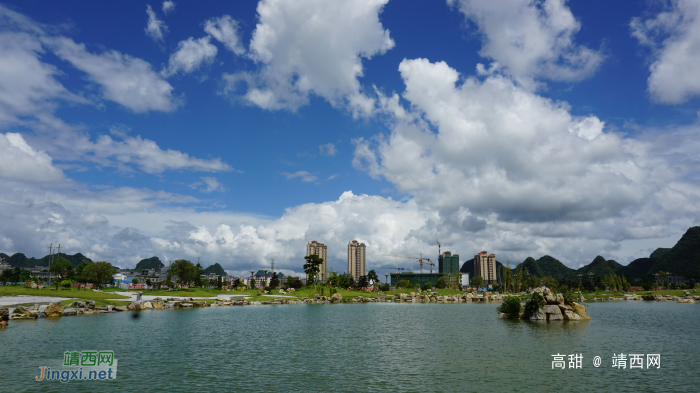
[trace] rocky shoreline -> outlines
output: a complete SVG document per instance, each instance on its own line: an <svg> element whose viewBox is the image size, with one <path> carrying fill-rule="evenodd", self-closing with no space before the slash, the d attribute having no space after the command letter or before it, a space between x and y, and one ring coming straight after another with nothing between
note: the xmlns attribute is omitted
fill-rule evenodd
<svg viewBox="0 0 700 393"><path fill-rule="evenodd" d="M88 315L117 312L215 307L262 305L326 304L357 303L461 303L502 302L507 295L487 293L481 294L470 293L450 295L440 295L436 292L422 293L411 292L376 298L359 296L346 300L338 293L328 296L317 296L313 298L289 299L285 298L274 298L269 301L258 301L242 300L234 297L219 297L212 304L206 301L189 298L157 298L147 301L133 301L127 306L114 306L96 307L94 301L74 301L65 308L58 302L52 302L48 306L36 304L30 307L20 306L12 310L5 307L0 308L0 317L6 316L10 319L14 320L69 316ZM578 303L566 305L562 294L555 295L548 289L543 287L534 289L543 295L546 303L539 311L529 315L521 314L521 319L538 320L569 320L574 321L591 319L581 302L586 301L649 300L664 302L693 303L700 300L700 296L691 296L686 292L684 298L668 295L625 295L621 297L595 298L586 300L579 292ZM504 313L500 313L499 318L508 318Z"/></svg>

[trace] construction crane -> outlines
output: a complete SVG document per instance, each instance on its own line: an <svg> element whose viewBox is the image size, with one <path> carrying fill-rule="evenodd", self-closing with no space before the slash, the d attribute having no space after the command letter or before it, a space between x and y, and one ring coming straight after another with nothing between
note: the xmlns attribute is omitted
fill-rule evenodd
<svg viewBox="0 0 700 393"><path fill-rule="evenodd" d="M420 257L401 256L399 255L384 254L382 255L387 256L405 258L412 259L416 259L417 261L420 264L421 274L424 263L425 264L430 266L430 272L432 273L433 266L435 266L435 264L431 262L429 258L423 258L421 252ZM423 262L426 261L428 262Z"/></svg>

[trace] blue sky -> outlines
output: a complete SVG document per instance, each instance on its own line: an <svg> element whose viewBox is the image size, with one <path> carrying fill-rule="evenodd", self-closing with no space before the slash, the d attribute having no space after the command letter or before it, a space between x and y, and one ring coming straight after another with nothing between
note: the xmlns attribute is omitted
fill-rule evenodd
<svg viewBox="0 0 700 393"><path fill-rule="evenodd" d="M0 153L1 202L0 251L41 257L49 243L61 243L65 250L126 267L154 254L165 260L202 258L204 265L217 262L233 273L261 267L274 258L286 273L300 272L307 240L318 240L329 245L329 266L344 272L347 241L357 239L367 243L369 268L397 265L381 254L435 254L437 240L464 260L484 248L512 261L549 254L576 268L600 255L626 263L659 247L670 247L700 217L697 161L700 78L694 68L699 58L700 5L695 1L560 1L385 1L264 0L257 2L102 2L94 4L25 1L0 3Z"/></svg>

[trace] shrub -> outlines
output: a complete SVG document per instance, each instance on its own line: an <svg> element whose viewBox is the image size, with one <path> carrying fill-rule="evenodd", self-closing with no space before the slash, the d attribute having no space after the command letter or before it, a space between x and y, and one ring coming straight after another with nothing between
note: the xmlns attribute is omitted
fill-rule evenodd
<svg viewBox="0 0 700 393"><path fill-rule="evenodd" d="M380 286L380 290L384 292L386 292L390 290L390 285L388 284L384 284Z"/></svg>
<svg viewBox="0 0 700 393"><path fill-rule="evenodd" d="M63 288L67 289L71 287L72 283L70 280L63 280L60 284Z"/></svg>
<svg viewBox="0 0 700 393"><path fill-rule="evenodd" d="M651 290L652 286L652 284L648 278L645 278L641 285L644 290L647 291Z"/></svg>
<svg viewBox="0 0 700 393"><path fill-rule="evenodd" d="M401 288L405 288L410 287L410 282L407 280L401 280L397 282L397 287Z"/></svg>
<svg viewBox="0 0 700 393"><path fill-rule="evenodd" d="M497 310L506 314L509 318L514 319L518 319L520 314L521 306L519 298L514 296L507 296Z"/></svg>
<svg viewBox="0 0 700 393"><path fill-rule="evenodd" d="M436 282L436 283L435 287L438 289L443 289L447 287L447 283L445 277L440 277Z"/></svg>
<svg viewBox="0 0 700 393"><path fill-rule="evenodd" d="M525 305L525 313L528 315L533 315L546 304L545 300L541 293L537 292L533 292L528 300Z"/></svg>
<svg viewBox="0 0 700 393"><path fill-rule="evenodd" d="M572 305L572 304L576 299L576 297L572 289L570 288L566 285L561 285L560 289L566 305Z"/></svg>

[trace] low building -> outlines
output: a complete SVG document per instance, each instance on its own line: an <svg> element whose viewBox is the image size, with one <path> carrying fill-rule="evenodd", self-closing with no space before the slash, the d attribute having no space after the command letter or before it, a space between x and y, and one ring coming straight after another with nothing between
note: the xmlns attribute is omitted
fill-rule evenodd
<svg viewBox="0 0 700 393"><path fill-rule="evenodd" d="M404 273L391 273L391 286L396 287L399 281L405 280L409 281L413 285L417 284L423 286L430 282L433 287L435 287L439 278L444 276L440 273L420 273L406 272Z"/></svg>

